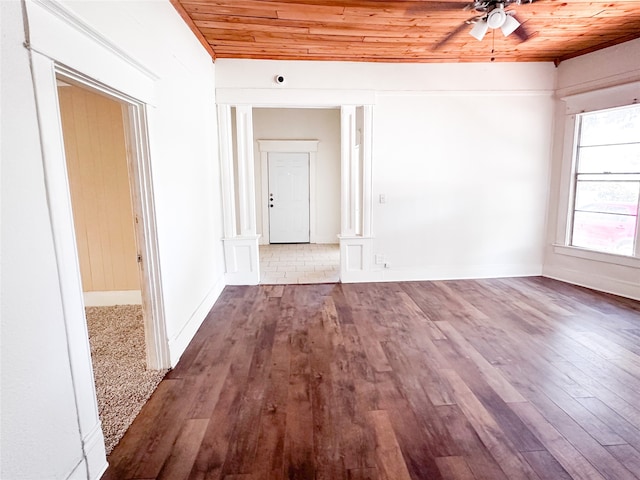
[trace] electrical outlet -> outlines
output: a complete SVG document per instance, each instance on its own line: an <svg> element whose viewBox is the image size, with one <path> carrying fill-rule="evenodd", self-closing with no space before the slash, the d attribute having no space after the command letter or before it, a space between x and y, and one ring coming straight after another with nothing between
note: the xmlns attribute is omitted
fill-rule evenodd
<svg viewBox="0 0 640 480"><path fill-rule="evenodd" d="M385 259L383 254L375 254L375 264L378 265L382 265L385 263Z"/></svg>

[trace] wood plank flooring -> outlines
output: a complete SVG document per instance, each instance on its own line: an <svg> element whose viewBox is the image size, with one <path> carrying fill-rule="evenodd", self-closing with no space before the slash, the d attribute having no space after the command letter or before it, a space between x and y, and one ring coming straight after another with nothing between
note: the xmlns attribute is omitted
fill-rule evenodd
<svg viewBox="0 0 640 480"><path fill-rule="evenodd" d="M504 279L370 284L287 285L226 288L180 361L166 377L109 458L110 466L102 479L241 480L275 479L360 480L504 480L508 479L607 480L640 479L640 303L541 278Z"/></svg>

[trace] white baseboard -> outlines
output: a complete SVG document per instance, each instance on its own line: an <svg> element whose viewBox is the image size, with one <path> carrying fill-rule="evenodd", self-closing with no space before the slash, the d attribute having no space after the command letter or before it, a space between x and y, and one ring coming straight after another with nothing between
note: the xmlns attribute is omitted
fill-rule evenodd
<svg viewBox="0 0 640 480"><path fill-rule="evenodd" d="M384 270L378 266L370 271L341 273L341 281L344 283L373 282L431 281L448 280L494 278L542 276L542 265L492 265L451 267L411 268L392 267Z"/></svg>
<svg viewBox="0 0 640 480"><path fill-rule="evenodd" d="M602 275L592 272L586 273L582 271L554 266L545 266L542 276L549 278L600 291L640 301L640 284Z"/></svg>
<svg viewBox="0 0 640 480"><path fill-rule="evenodd" d="M87 474L86 465L84 459L83 458L77 462L70 472L65 476L65 480L87 480Z"/></svg>
<svg viewBox="0 0 640 480"><path fill-rule="evenodd" d="M257 285L260 283L259 272L236 272L232 273L225 273L225 283L228 285Z"/></svg>
<svg viewBox="0 0 640 480"><path fill-rule="evenodd" d="M141 291L139 290L127 290L125 291L96 291L84 292L84 303L86 307L95 306L108 306L119 305L142 304Z"/></svg>
<svg viewBox="0 0 640 480"><path fill-rule="evenodd" d="M218 280L218 281L205 296L203 300L190 317L183 327L173 338L169 339L168 345L169 345L171 367L175 367L187 347L195 335L196 332L217 300L225 286L224 276Z"/></svg>
<svg viewBox="0 0 640 480"><path fill-rule="evenodd" d="M69 473L65 476L65 480L99 480L102 476L108 467L103 433L99 420L93 428L83 439L83 457L76 460L76 463Z"/></svg>
<svg viewBox="0 0 640 480"><path fill-rule="evenodd" d="M98 422L92 431L84 437L84 442L86 459L89 472L89 480L99 480L102 476L108 467L108 463L106 457L106 453L104 437L100 421Z"/></svg>
<svg viewBox="0 0 640 480"><path fill-rule="evenodd" d="M370 271L366 272L358 271L351 272L340 272L340 283L363 283L380 282L385 281L380 279L374 273Z"/></svg>

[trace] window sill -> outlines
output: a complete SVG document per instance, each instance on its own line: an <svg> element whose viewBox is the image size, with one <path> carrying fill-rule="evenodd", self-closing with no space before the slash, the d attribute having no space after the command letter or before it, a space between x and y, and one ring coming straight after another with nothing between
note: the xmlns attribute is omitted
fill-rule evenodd
<svg viewBox="0 0 640 480"><path fill-rule="evenodd" d="M553 244L553 251L557 254L575 257L584 259L594 261L636 268L640 268L640 258L594 251L578 247L557 244Z"/></svg>

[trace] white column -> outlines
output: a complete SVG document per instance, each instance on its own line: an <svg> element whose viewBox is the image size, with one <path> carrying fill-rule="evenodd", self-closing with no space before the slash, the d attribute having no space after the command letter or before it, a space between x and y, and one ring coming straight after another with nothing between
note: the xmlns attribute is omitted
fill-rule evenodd
<svg viewBox="0 0 640 480"><path fill-rule="evenodd" d="M339 236L341 256L341 281L345 282L370 281L373 261L373 253L371 219L372 204L371 171L371 159L372 107L343 106L341 112L341 235ZM359 125L360 135L356 132Z"/></svg>
<svg viewBox="0 0 640 480"><path fill-rule="evenodd" d="M252 110L251 106L238 106L236 110L237 159L238 167L238 205L240 224L240 235L245 236L256 235L256 223L255 186L253 143Z"/></svg>
<svg viewBox="0 0 640 480"><path fill-rule="evenodd" d="M362 164L362 237L370 237L372 233L372 205L373 201L372 192L372 145L373 109L371 105L366 105L362 107L363 109L363 123L361 144Z"/></svg>
<svg viewBox="0 0 640 480"><path fill-rule="evenodd" d="M218 105L219 152L221 167L223 215L224 223L224 234L225 238L231 238L236 236L235 198L233 156L233 141L231 125L231 105Z"/></svg>
<svg viewBox="0 0 640 480"><path fill-rule="evenodd" d="M341 236L352 236L356 234L355 202L353 184L353 170L354 154L356 138L356 110L355 106L343 106L341 110Z"/></svg>
<svg viewBox="0 0 640 480"><path fill-rule="evenodd" d="M219 134L224 220L224 237L223 241L225 257L226 279L227 284L240 285L254 285L260 282L259 261L259 250L256 223L255 188L253 144L252 109L249 105L236 107L236 147L237 183L238 195L236 203L234 171L233 142L231 119L231 106L221 104L218 108L219 122Z"/></svg>

